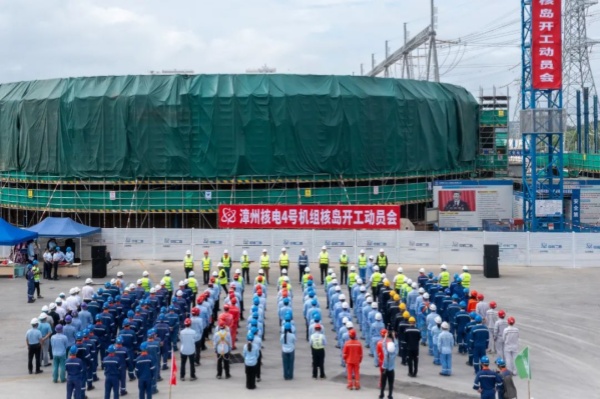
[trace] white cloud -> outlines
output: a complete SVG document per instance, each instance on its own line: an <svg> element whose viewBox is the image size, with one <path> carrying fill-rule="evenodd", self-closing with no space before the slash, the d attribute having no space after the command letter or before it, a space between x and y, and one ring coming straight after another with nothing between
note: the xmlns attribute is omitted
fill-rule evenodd
<svg viewBox="0 0 600 399"><path fill-rule="evenodd" d="M378 62L384 57L384 40L390 40L391 51L401 46L403 39L403 22L409 22L409 29L414 35L429 23L429 1L404 0L229 0L213 1L179 0L175 2L151 0L0 0L0 40L3 44L0 59L0 82L86 75L111 75L145 73L157 69L193 69L198 73L238 73L267 64L285 73L343 74L358 73L362 62L368 70L373 52ZM454 70L442 76L445 81L465 86L476 93L479 86L505 85L520 74L520 67L509 69L520 62L520 48L470 46ZM519 17L518 3L492 2L465 0L438 0L438 38L445 40L457 39L474 32L486 30L500 19L510 21ZM491 33L479 39L479 43L503 42L518 36L519 23L515 23L511 34L496 36ZM460 58L454 53L458 46L449 54L441 52L439 60L446 61L442 70ZM597 25L593 25L589 30L590 37L600 37Z"/></svg>

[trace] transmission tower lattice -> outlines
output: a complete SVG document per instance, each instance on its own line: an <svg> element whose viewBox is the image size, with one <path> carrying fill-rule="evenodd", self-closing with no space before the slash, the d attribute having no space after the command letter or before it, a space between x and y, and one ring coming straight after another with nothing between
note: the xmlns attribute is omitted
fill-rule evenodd
<svg viewBox="0 0 600 399"><path fill-rule="evenodd" d="M596 90L593 76L590 64L589 55L592 45L598 42L590 40L587 36L586 18L590 6L597 4L599 0L565 0L563 16L563 88L565 99L565 106L568 116L568 123L571 127L576 125L576 91L585 88L589 88L590 97L596 95Z"/></svg>

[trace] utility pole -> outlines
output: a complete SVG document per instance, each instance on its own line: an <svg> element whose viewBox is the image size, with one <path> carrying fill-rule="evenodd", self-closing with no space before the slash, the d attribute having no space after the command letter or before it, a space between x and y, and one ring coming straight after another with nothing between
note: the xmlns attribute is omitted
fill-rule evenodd
<svg viewBox="0 0 600 399"><path fill-rule="evenodd" d="M385 58L387 59L389 56L389 51L388 40L386 40L385 43ZM384 75L385 77L389 77L389 66L386 66L384 71Z"/></svg>
<svg viewBox="0 0 600 399"><path fill-rule="evenodd" d="M434 0L431 0L431 19L430 23L431 31L430 29L429 50L427 64L426 80L430 81L430 73L433 68L433 81L438 82L440 81L438 60L436 42L437 14L437 10L434 3Z"/></svg>
<svg viewBox="0 0 600 399"><path fill-rule="evenodd" d="M374 69L376 64L375 61L375 55L376 54L372 53L371 62L372 60L372 67L370 68Z"/></svg>
<svg viewBox="0 0 600 399"><path fill-rule="evenodd" d="M402 71L401 78L412 79L412 61L411 56L409 51L405 51L402 56ZM408 41L409 33L407 29L407 23L404 23L404 48L406 48Z"/></svg>
<svg viewBox="0 0 600 399"><path fill-rule="evenodd" d="M364 66L361 62L360 67L360 75L363 76L364 74Z"/></svg>
<svg viewBox="0 0 600 399"><path fill-rule="evenodd" d="M566 101L565 107L567 111L569 126L576 126L576 92L585 88L589 88L589 96L592 97L597 94L590 63L589 56L592 46L599 41L590 40L587 36L586 18L588 13L589 7L598 3L598 0L565 0L563 20L564 25L563 34L563 54L564 94ZM585 132L586 137L583 139L587 141L587 132Z"/></svg>

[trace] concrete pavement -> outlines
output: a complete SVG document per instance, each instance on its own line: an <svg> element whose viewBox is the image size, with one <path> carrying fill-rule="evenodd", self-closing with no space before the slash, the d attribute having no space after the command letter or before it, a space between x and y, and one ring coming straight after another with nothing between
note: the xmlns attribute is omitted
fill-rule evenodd
<svg viewBox="0 0 600 399"><path fill-rule="evenodd" d="M501 268L502 278L485 280L480 271L473 270L473 288L486 294L486 300L495 300L500 308L516 318L521 334L521 345L530 347L533 378L531 388L533 398L593 397L600 392L600 382L597 378L597 352L600 348L598 310L598 296L595 283L600 275L600 269L522 268ZM180 381L172 389L172 398L185 397L200 392L212 395L227 394L243 399L260 395L261 399L281 398L282 393L291 398L305 398L311 395L345 395L349 398L377 398L377 370L372 364L373 359L365 355L361 368L363 390L350 392L345 389L345 371L340 365L339 351L331 342L333 334L327 320L326 334L330 340L326 357L327 380L312 381L310 352L305 341L300 301L294 301L295 316L299 327L294 380L284 382L275 309L275 288L270 285L268 315L263 354L263 378L256 391L246 391L243 364L232 365L232 380L215 380L216 362L210 350L202 353L202 365L197 371L198 381ZM54 282L43 280L42 294L45 298L33 304L26 304L26 284L24 279L0 280L3 302L2 321L0 325L0 346L2 357L0 364L0 390L2 398L37 397L42 394L45 399L65 398L65 385L51 383L51 367L44 369L44 374L31 376L27 374L24 335L30 319L38 315L43 305L53 301L60 292L67 292L73 286L82 286L85 278L91 275L90 264L85 264L80 279L69 278ZM477 397L472 389L473 369L465 365L466 358L457 354L453 356L453 376L449 378L438 376L439 366L432 365L432 359L422 346L418 379L408 379L406 368L397 363L395 397L420 399ZM180 262L112 261L107 279L122 270L130 283L140 277L143 270L148 270L155 283L159 281L165 269L171 269L175 281L184 277ZM162 371L164 381L158 384L160 392L155 398L169 398L168 372ZM88 393L90 399L103 397L103 379L95 384L97 389ZM519 397L526 397L527 384L516 378ZM294 289L298 293L297 268L291 266L290 275ZM416 277L419 266L403 265L406 275ZM137 397L137 385L127 387L131 397ZM449 266L451 274L460 270L459 266ZM271 277L278 277L278 269L272 268ZM319 285L318 296L323 299L324 292ZM438 273L438 265L427 269ZM252 278L257 274L253 268Z"/></svg>

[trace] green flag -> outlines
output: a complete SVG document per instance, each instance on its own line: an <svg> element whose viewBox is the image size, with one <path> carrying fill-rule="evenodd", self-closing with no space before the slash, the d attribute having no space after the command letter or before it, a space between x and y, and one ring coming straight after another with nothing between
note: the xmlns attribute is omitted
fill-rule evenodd
<svg viewBox="0 0 600 399"><path fill-rule="evenodd" d="M515 360L515 364L518 374L521 379L531 379L531 373L529 357L529 349L527 346L523 351L516 356Z"/></svg>

